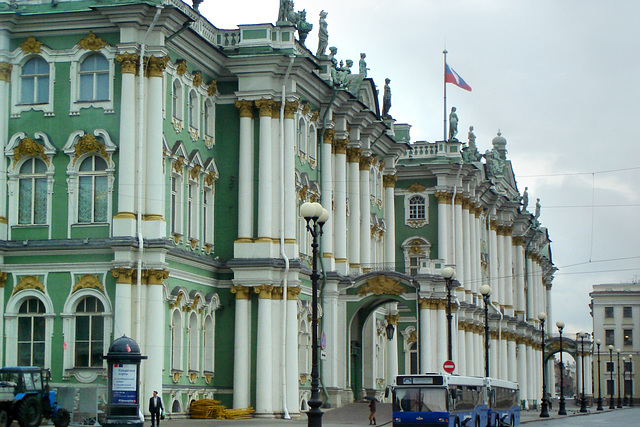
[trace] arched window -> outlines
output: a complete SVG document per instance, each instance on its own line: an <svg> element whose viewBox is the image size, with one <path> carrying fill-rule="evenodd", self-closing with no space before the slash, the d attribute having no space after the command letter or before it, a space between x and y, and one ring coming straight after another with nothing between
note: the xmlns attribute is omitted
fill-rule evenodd
<svg viewBox="0 0 640 427"><path fill-rule="evenodd" d="M198 97L195 90L191 90L189 94L189 102L188 106L189 112L189 124L192 128L196 129L200 128L199 127L198 119L199 113Z"/></svg>
<svg viewBox="0 0 640 427"><path fill-rule="evenodd" d="M205 244L213 245L214 241L214 204L214 186L205 186L203 190L202 225L203 229L202 234Z"/></svg>
<svg viewBox="0 0 640 427"><path fill-rule="evenodd" d="M181 352L182 346L182 320L181 315L179 310L174 310L172 314L171 321L171 370L182 370Z"/></svg>
<svg viewBox="0 0 640 427"><path fill-rule="evenodd" d="M307 153L306 140L305 142L304 135L304 128L305 124L303 119L301 117L298 122L297 137L297 143L298 151L300 155Z"/></svg>
<svg viewBox="0 0 640 427"><path fill-rule="evenodd" d="M19 366L34 366L45 367L45 319L44 315L46 311L43 303L39 298L31 297L25 300L20 306L18 313L18 336L17 361Z"/></svg>
<svg viewBox="0 0 640 427"><path fill-rule="evenodd" d="M101 301L97 298L93 296L87 296L79 301L76 308L75 327L75 367L101 367L104 350L104 307Z"/></svg>
<svg viewBox="0 0 640 427"><path fill-rule="evenodd" d="M183 189L182 176L175 174L171 175L171 233L183 235L183 227L182 222L183 214L182 201Z"/></svg>
<svg viewBox="0 0 640 427"><path fill-rule="evenodd" d="M45 104L49 102L49 74L50 72L49 65L42 57L34 57L26 62L22 68L20 92L20 104Z"/></svg>
<svg viewBox="0 0 640 427"><path fill-rule="evenodd" d="M204 106L204 135L210 137L214 138L214 122L215 117L214 104L210 99L206 99Z"/></svg>
<svg viewBox="0 0 640 427"><path fill-rule="evenodd" d="M214 372L214 325L212 316L206 315L204 322L203 347L203 362L204 360L203 369L206 372Z"/></svg>
<svg viewBox="0 0 640 427"><path fill-rule="evenodd" d="M174 118L178 120L183 120L183 93L182 86L178 80L174 80L172 89L172 113Z"/></svg>
<svg viewBox="0 0 640 427"><path fill-rule="evenodd" d="M35 158L30 158L25 161L20 168L19 177L18 223L22 225L45 224L47 216L47 179L46 175L47 167L43 160Z"/></svg>
<svg viewBox="0 0 640 427"><path fill-rule="evenodd" d="M317 157L317 133L316 129L314 125L310 125L309 128L307 139L308 151L309 157L311 160L311 166L313 167L315 163L314 161Z"/></svg>
<svg viewBox="0 0 640 427"><path fill-rule="evenodd" d="M107 163L101 156L93 155L84 159L80 165L78 175L79 179L78 198L78 223L102 223L107 222L108 210L108 199L109 195L108 186Z"/></svg>
<svg viewBox="0 0 640 427"><path fill-rule="evenodd" d="M426 212L425 199L423 196L415 195L410 198L409 203L409 220L422 220L426 219Z"/></svg>
<svg viewBox="0 0 640 427"><path fill-rule="evenodd" d="M86 57L80 65L79 74L79 100L83 102L90 101L104 101L109 99L109 61L101 54L95 53Z"/></svg>
<svg viewBox="0 0 640 427"><path fill-rule="evenodd" d="M195 313L192 312L189 318L188 349L189 353L188 360L189 364L188 369L190 371L198 371L198 356L199 352L198 331L197 317Z"/></svg>

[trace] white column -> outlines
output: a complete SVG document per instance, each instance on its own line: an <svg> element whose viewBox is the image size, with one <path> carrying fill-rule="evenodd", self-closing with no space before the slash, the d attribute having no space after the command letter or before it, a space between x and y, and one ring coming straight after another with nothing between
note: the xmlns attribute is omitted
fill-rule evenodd
<svg viewBox="0 0 640 427"><path fill-rule="evenodd" d="M508 379L508 361L507 344L507 340L505 336L503 330L503 334L499 342L499 350L500 352L499 356L500 374L500 378L505 380Z"/></svg>
<svg viewBox="0 0 640 427"><path fill-rule="evenodd" d="M281 219L281 198L283 198L284 188L283 189L284 178L280 176L283 172L284 162L283 153L281 153L281 144L285 141L281 141L280 134L280 102L276 102L271 112L271 155L272 163L270 169L273 186L270 192L272 211L272 220L269 236L280 239Z"/></svg>
<svg viewBox="0 0 640 427"><path fill-rule="evenodd" d="M384 210L387 227L384 242L384 263L389 264L395 263L396 244L395 233L395 193L394 189L397 177L394 175L384 175L383 179L384 191Z"/></svg>
<svg viewBox="0 0 640 427"><path fill-rule="evenodd" d="M169 272L165 270L147 270L147 283L146 290L147 292L146 309L145 345L141 352L149 356L143 365L145 370L144 379L144 396L151 395L152 390L162 391L163 381L164 355L166 354L165 341L165 329L158 325L165 325L165 309L163 291L163 281L168 278Z"/></svg>
<svg viewBox="0 0 640 427"><path fill-rule="evenodd" d="M527 373L526 355L527 351L525 343L521 340L517 340L517 380L520 385L520 400L528 400L528 389L527 384L529 380Z"/></svg>
<svg viewBox="0 0 640 427"><path fill-rule="evenodd" d="M325 263L329 262L331 264L325 266L329 271L333 270L333 224L334 220L333 203L333 190L334 178L332 169L332 150L334 143L335 130L331 129L326 129L323 136L323 142L321 145L321 159L319 164L321 171L321 187L322 191L321 198L321 203L326 210L330 213L329 218L323 227L323 232L321 237L322 241L322 255Z"/></svg>
<svg viewBox="0 0 640 427"><path fill-rule="evenodd" d="M335 170L336 179L334 191L335 214L333 219L335 226L334 231L335 235L334 250L336 269L339 273L347 275L349 271L347 259L347 210L346 206L347 200L347 165L346 160L347 140L340 139L336 141Z"/></svg>
<svg viewBox="0 0 640 427"><path fill-rule="evenodd" d="M473 344L473 354L475 375L480 376L484 376L484 343L483 339L484 335L481 335L476 328L472 334ZM482 357L477 356L482 354Z"/></svg>
<svg viewBox="0 0 640 427"><path fill-rule="evenodd" d="M505 281L506 273L504 255L504 250L505 244L503 232L503 227L499 225L497 232L496 240L497 244L496 248L497 256L497 285L499 289L498 296L499 294L499 298L496 297L494 300L502 306L506 306L506 294Z"/></svg>
<svg viewBox="0 0 640 427"><path fill-rule="evenodd" d="M249 303L249 294L251 290L249 287L239 286L231 286L231 292L236 294L235 313L234 352L233 403L233 408L245 408L250 406L250 376L251 368L250 319L251 315Z"/></svg>
<svg viewBox="0 0 640 427"><path fill-rule="evenodd" d="M506 378L511 381L517 381L516 360L516 342L514 338L510 337L506 339L507 343L507 376Z"/></svg>
<svg viewBox="0 0 640 427"><path fill-rule="evenodd" d="M253 202L254 198L253 183L253 128L253 103L250 101L236 101L236 106L239 110L240 117L239 148L238 195L238 201L240 205L238 211L238 240L250 241L253 236Z"/></svg>
<svg viewBox="0 0 640 427"><path fill-rule="evenodd" d="M498 225L492 220L488 231L489 237L489 268L490 286L492 290L492 294L491 297L494 302L500 303L502 296L500 293L500 289L498 277L499 276L498 263L498 242L496 230Z"/></svg>
<svg viewBox="0 0 640 427"><path fill-rule="evenodd" d="M350 266L360 268L360 179L359 166L361 150L356 148L348 148L349 190L349 204L350 208L349 225L349 231L348 254Z"/></svg>
<svg viewBox="0 0 640 427"><path fill-rule="evenodd" d="M259 109L259 122L260 126L259 133L259 153L258 188L258 240L271 242L271 230L273 218L271 192L273 191L272 168L272 134L271 125L272 120L271 115L275 104L274 100L262 99L254 102Z"/></svg>
<svg viewBox="0 0 640 427"><path fill-rule="evenodd" d="M515 286L516 292L515 309L516 314L524 315L525 310L524 273L525 275L524 266L525 261L524 254L524 238L518 238L514 240L515 246L514 245L515 253Z"/></svg>
<svg viewBox="0 0 640 427"><path fill-rule="evenodd" d="M256 369L256 399L255 416L269 417L273 415L272 396L272 390L273 374L272 365L273 361L272 350L272 303L271 296L273 289L273 285L261 285L253 288L255 293L259 294L257 332Z"/></svg>
<svg viewBox="0 0 640 427"><path fill-rule="evenodd" d="M527 375L527 379L526 383L527 389L527 395L529 402L535 402L537 394L536 391L536 380L537 370L534 370L534 360L533 356L534 352L531 345L526 345L526 355Z"/></svg>
<svg viewBox="0 0 640 427"><path fill-rule="evenodd" d="M132 280L135 272L134 269L113 269L112 273L116 279L115 299L114 310L113 337L120 337L124 335L131 337L133 336L132 323Z"/></svg>
<svg viewBox="0 0 640 427"><path fill-rule="evenodd" d="M476 267L477 289L483 284L482 268L481 263L481 242L483 234L483 221L480 215L481 211L482 212L480 208L477 208L476 211L475 228L476 232L476 236L474 240L476 248L475 253L476 253L475 258Z"/></svg>
<svg viewBox="0 0 640 427"><path fill-rule="evenodd" d="M463 249L463 238L462 207L462 199L460 195L455 197L455 202L453 207L454 213L455 224L453 232L455 241L454 245L455 251L456 278L463 286L466 281L466 266Z"/></svg>
<svg viewBox="0 0 640 427"><path fill-rule="evenodd" d="M0 185L0 239L4 240L8 238L8 228L7 195L7 159L4 153L9 136L10 96L9 97L12 67L9 62L4 62L0 61L0 148L2 155L0 155ZM9 32L5 30L0 30L0 52L8 52L10 47L10 41ZM4 313L4 304L1 310ZM2 355L0 355L0 361L2 361ZM0 326L3 322L0 319ZM4 332L1 327L0 332Z"/></svg>
<svg viewBox="0 0 640 427"><path fill-rule="evenodd" d="M469 243L470 253L469 264L470 268L469 279L470 284L469 289L477 296L479 287L482 285L478 269L477 258L479 258L478 248L476 241L478 240L476 223L477 219L475 213L475 207L472 205L469 210Z"/></svg>
<svg viewBox="0 0 640 427"><path fill-rule="evenodd" d="M447 330L446 305L446 299L444 303L440 303L437 312L437 328L438 332L435 339L438 343L438 357L434 364L436 371L434 372L443 372L442 366L444 362L448 360L447 338Z"/></svg>
<svg viewBox="0 0 640 427"><path fill-rule="evenodd" d="M284 157L283 161L284 175L284 187L283 191L284 197L284 228L285 244L294 243L296 238L297 222L298 215L297 208L297 196L295 182L295 122L294 117L298 107L298 101L292 102L287 101L285 105L284 124Z"/></svg>
<svg viewBox="0 0 640 427"><path fill-rule="evenodd" d="M362 157L360 160L360 242L360 263L366 265L370 263L371 247L371 232L370 209L371 205L370 198L370 167L372 159L371 157Z"/></svg>
<svg viewBox="0 0 640 427"><path fill-rule="evenodd" d="M338 387L338 379L337 366L340 355L338 351L338 340L337 333L339 329L338 324L338 298L339 294L337 281L327 281L323 292L324 304L323 327L326 332L327 342L327 346L325 351L327 355L327 359L322 362L323 370L323 379L325 387Z"/></svg>
<svg viewBox="0 0 640 427"><path fill-rule="evenodd" d="M514 304L513 297L513 260L512 258L513 246L511 234L511 227L505 228L504 245L504 253L503 257L504 265L504 276L505 294L504 298L505 304L510 310L510 315L513 315L513 308Z"/></svg>
<svg viewBox="0 0 640 427"><path fill-rule="evenodd" d="M526 273L527 282L526 301L526 320L530 322L535 320L537 317L538 311L537 313L534 301L534 292L535 286L534 281L533 266L533 262L531 256L527 256L526 261L527 268Z"/></svg>
<svg viewBox="0 0 640 427"><path fill-rule="evenodd" d="M447 193L435 193L438 201L438 258L444 260L446 264L450 263L448 239L448 229L449 221L448 217L449 209L446 207L450 206L451 196Z"/></svg>
<svg viewBox="0 0 640 427"><path fill-rule="evenodd" d="M136 77L139 55L135 54L124 54L117 57L122 69L120 115L118 182L118 214L114 217L113 236L135 236L135 219L136 208L135 204L136 178L136 111L137 107L136 92Z"/></svg>
<svg viewBox="0 0 640 427"><path fill-rule="evenodd" d="M467 354L466 346L465 333L464 329L461 329L461 325L456 321L457 325L453 332L457 339L456 353L454 353L453 358L456 365L456 372L461 375L468 375L467 371L466 362L466 352ZM457 319L459 318L458 314L457 312L455 318Z"/></svg>
<svg viewBox="0 0 640 427"><path fill-rule="evenodd" d="M468 375L478 375L475 364L475 359L478 353L474 352L477 350L474 346L473 337L474 333L471 329L467 329L464 334L465 340L466 351L465 355L466 361L465 359L466 373Z"/></svg>
<svg viewBox="0 0 640 427"><path fill-rule="evenodd" d="M467 291L473 291L474 284L471 271L473 262L471 255L471 245L472 247L471 233L470 212L469 214L470 201L467 200L463 200L462 209L462 244L464 272L464 281L462 284ZM467 292L465 301L471 303L472 301L472 296Z"/></svg>
<svg viewBox="0 0 640 427"><path fill-rule="evenodd" d="M387 340L387 354L386 377L386 384L389 385L393 383L398 373L398 321L399 317L397 314L397 303L390 303L388 306L388 310L389 316L387 320L390 324L394 326L395 331L391 340Z"/></svg>
<svg viewBox="0 0 640 427"><path fill-rule="evenodd" d="M492 331L490 334L490 352L489 376L495 378L500 378L499 353L499 342L497 338L497 333Z"/></svg>
<svg viewBox="0 0 640 427"><path fill-rule="evenodd" d="M289 287L287 297L286 307L287 311L286 338L286 363L285 367L286 377L286 396L287 408L290 415L294 416L300 412L299 397L299 374L298 351L298 320L297 316L298 298L300 291L300 287Z"/></svg>
<svg viewBox="0 0 640 427"><path fill-rule="evenodd" d="M434 354L434 349L430 344L430 340L434 326L431 321L431 301L426 299L421 299L419 305L420 314L419 341L419 360L420 364L419 373L423 374L428 372L432 372L432 358Z"/></svg>
<svg viewBox="0 0 640 427"><path fill-rule="evenodd" d="M157 58L151 55L148 64L147 112L146 123L146 148L145 152L146 162L146 173L145 186L147 192L145 196L146 206L145 234L147 238L161 238L166 236L166 226L163 218L165 211L164 201L165 187L163 180L157 178L163 176L163 119L162 115L163 97L163 92L162 88L164 69L167 63L168 57Z"/></svg>

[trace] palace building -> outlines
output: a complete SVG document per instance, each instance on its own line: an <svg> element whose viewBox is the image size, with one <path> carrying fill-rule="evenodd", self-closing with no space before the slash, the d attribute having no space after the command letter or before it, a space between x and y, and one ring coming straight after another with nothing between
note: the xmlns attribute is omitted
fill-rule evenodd
<svg viewBox="0 0 640 427"><path fill-rule="evenodd" d="M320 329L322 333L321 376L323 398L336 406L382 393L398 374L441 372L448 357L447 284L452 296L452 358L458 374L483 376L485 319L490 330L490 376L519 381L523 402L540 402L542 385L540 312L549 312L554 269L548 231L541 223L539 206L529 211L528 195L519 191L504 137L498 133L481 154L471 133L468 141L411 141L409 124L398 123L380 105L375 81L339 63L332 50L320 45L315 54L303 44L309 29L302 15L283 9L277 23L241 25L231 30L219 29L198 12L198 6L175 0L0 0L0 205L0 364L49 367L62 404L77 418L97 411L105 397L107 368L103 357L113 340L124 335L134 339L148 358L142 362L142 394L160 390L168 413L185 414L191 401L211 397L233 408L255 407L255 417L297 416L308 409L311 369L311 236L299 211L303 202L318 201L331 213L320 240ZM491 286L489 316L486 320L480 286ZM450 282L442 276L444 266L454 267L456 275Z"/></svg>

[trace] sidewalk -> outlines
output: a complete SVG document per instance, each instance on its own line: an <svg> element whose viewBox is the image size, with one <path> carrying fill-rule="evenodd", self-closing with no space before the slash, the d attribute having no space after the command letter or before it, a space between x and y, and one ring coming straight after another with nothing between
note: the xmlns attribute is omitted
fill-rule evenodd
<svg viewBox="0 0 640 427"><path fill-rule="evenodd" d="M540 417L540 409L532 410L525 410L521 411L520 420L521 424L555 419L569 417L580 416L584 416L595 413L600 413L613 411L605 407L603 411L596 411L596 407L591 407L587 408L588 412L584 413L579 412L579 407L566 407L566 411L567 415L562 416L558 415L558 406L554 404L553 409L548 411L550 416L547 418Z"/></svg>

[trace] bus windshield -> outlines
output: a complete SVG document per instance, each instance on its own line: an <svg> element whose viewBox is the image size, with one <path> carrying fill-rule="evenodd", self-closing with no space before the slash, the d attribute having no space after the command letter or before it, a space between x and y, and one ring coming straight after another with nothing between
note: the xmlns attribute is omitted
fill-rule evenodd
<svg viewBox="0 0 640 427"><path fill-rule="evenodd" d="M440 388L396 388L393 406L393 411L398 412L447 412L447 390Z"/></svg>

